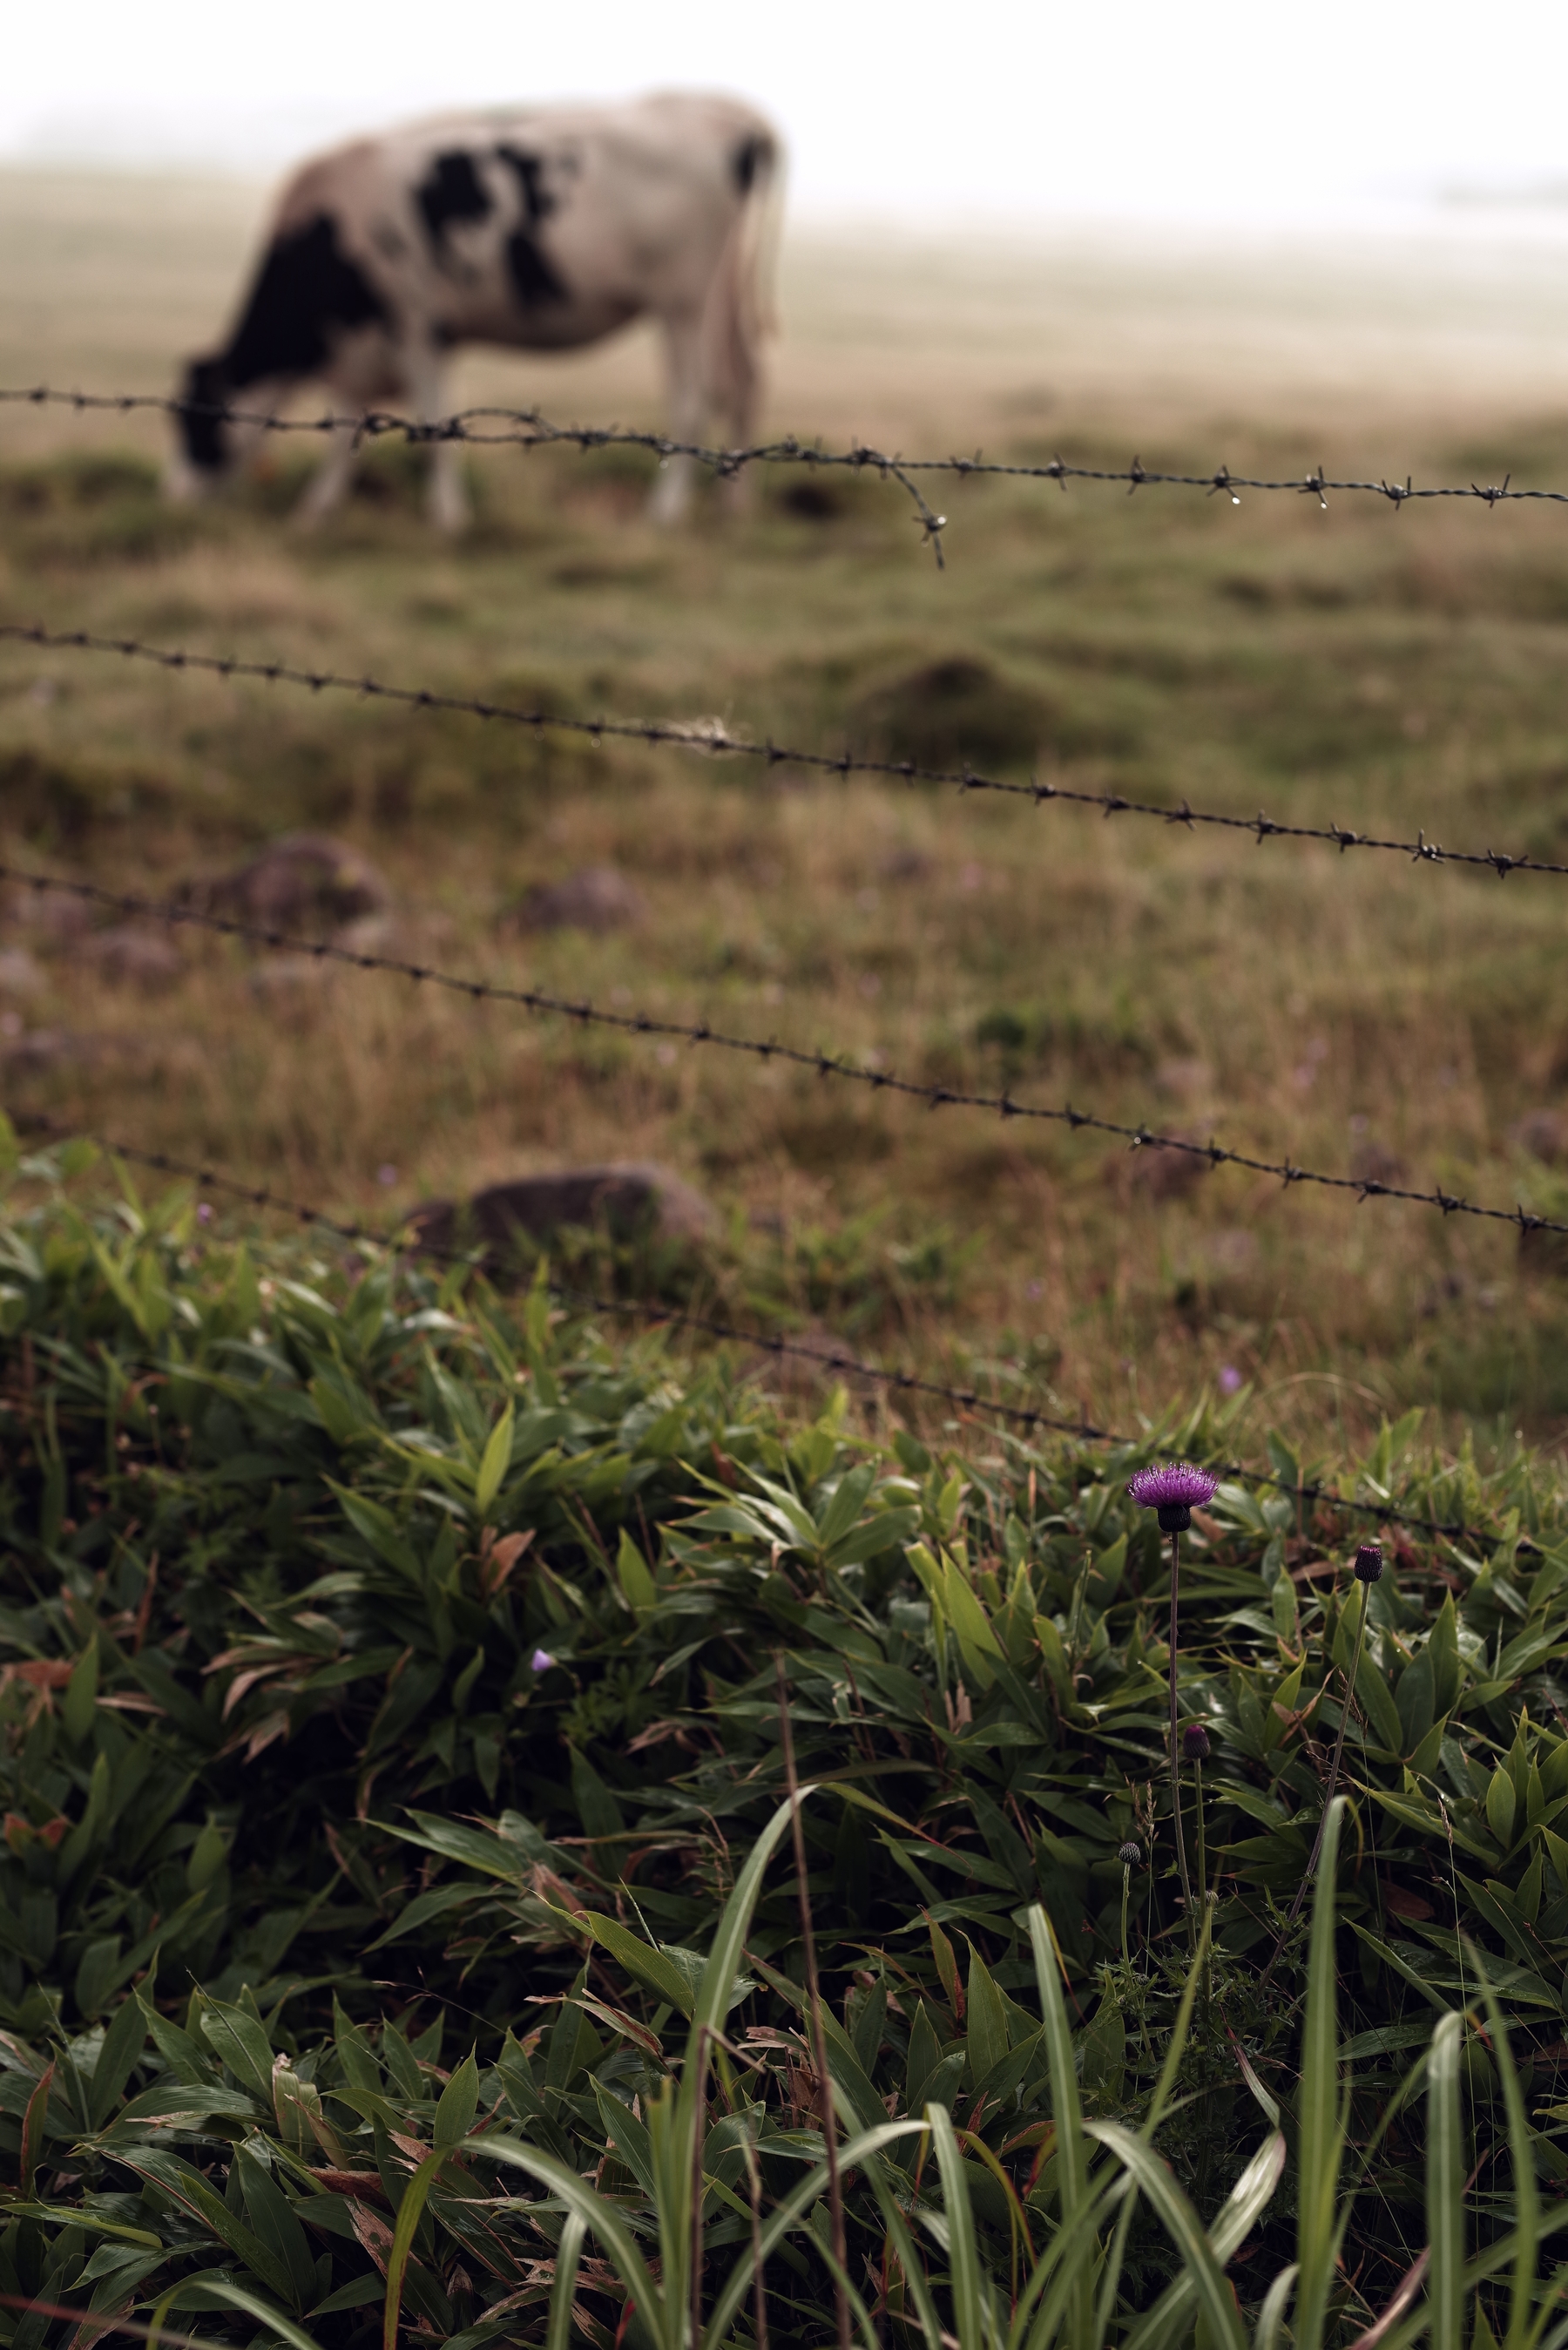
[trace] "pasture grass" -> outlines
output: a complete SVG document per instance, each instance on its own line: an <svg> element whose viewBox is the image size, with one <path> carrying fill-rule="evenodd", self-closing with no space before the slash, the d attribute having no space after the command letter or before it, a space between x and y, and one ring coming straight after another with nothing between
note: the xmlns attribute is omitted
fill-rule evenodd
<svg viewBox="0 0 1568 2350"><path fill-rule="evenodd" d="M0 841L16 862L156 893L223 868L291 827L331 830L373 856L396 893L388 943L448 967L846 1054L926 1081L1074 1105L1282 1158L1563 1213L1568 1187L1515 1132L1568 1087L1562 883L1487 878L984 798L605 746L9 647L0 653ZM0 415L0 608L6 617L296 661L587 714L704 719L815 748L854 747L1209 806L1562 858L1568 854L1565 525L1553 510L1387 506L977 482L946 486L949 568L937 572L897 486L779 473L759 482L753 513L658 536L641 519L649 467L622 452L474 458L475 528L460 546L431 541L408 452L373 451L350 508L310 539L286 523L311 455L288 442L232 501L192 515L161 504L150 425ZM7 1103L223 1164L341 1211L381 1215L530 1168L630 1155L663 1159L709 1191L725 1227L682 1286L786 1326L836 1329L929 1372L1006 1364L1031 1400L1119 1422L1237 1372L1250 1393L1237 1430L1352 1448L1413 1403L1449 1439L1548 1438L1568 1402L1568 1309L1559 1272L1504 1229L1215 1172L1172 1196L1095 1138L912 1107L796 1072L461 1003L388 977L286 978L224 943L184 937L175 982L144 997L11 909L0 944L35 954L41 983L5 1003ZM1257 255L1227 297L1193 264L1065 246L978 258L898 244L881 270L818 239L793 248L772 425L1026 457L1250 470L1568 482L1568 439L1539 348L1557 299L1521 263L1511 343L1500 290L1461 272L1468 342L1433 293L1377 312L1373 265L1320 271L1296 316ZM161 388L238 282L246 205L10 175L0 203L51 234L5 264L11 378ZM600 418L658 415L646 345L550 370L482 365L462 386ZM608 861L636 882L647 920L615 935L509 935L499 922L529 884ZM88 1055L19 1051L38 1030L99 1040Z"/></svg>

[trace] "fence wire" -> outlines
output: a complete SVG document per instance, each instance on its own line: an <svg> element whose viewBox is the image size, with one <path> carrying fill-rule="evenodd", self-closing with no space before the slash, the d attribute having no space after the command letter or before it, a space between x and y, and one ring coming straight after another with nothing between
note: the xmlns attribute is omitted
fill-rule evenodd
<svg viewBox="0 0 1568 2350"><path fill-rule="evenodd" d="M960 1412L982 1412L1026 1431L1064 1435L1082 1442L1103 1444L1135 1457L1153 1451L1148 1431L1135 1436L1101 1428L1085 1416L1072 1420L870 1361L836 1347L827 1350L651 1299L619 1300L551 1280L548 1292L556 1302L574 1310L631 1318L739 1344L776 1358L791 1358L908 1395L948 1403ZM59 1142L84 1140L114 1158L185 1180L260 1210L281 1213L301 1226L394 1254L400 1250L452 1265L475 1266L481 1253L436 1246L416 1238L343 1219L264 1185L253 1185L201 1163L65 1125L39 1112L16 1114L12 1121L17 1135ZM1320 1482L1293 1482L1227 1461L1217 1469L1223 1480L1274 1490L1302 1503L1321 1502L1348 1513L1399 1524L1456 1541L1485 1533L1466 1523L1402 1511L1391 1504L1352 1500Z"/></svg>
<svg viewBox="0 0 1568 2350"><path fill-rule="evenodd" d="M47 628L36 623L0 622L0 640L34 645L43 650L109 653L162 668L357 696L428 712L464 715L524 728L536 734L562 733L587 740L597 748L607 740L763 762L771 770L784 764L843 777L862 775L955 787L960 795L984 793L1025 800L1037 806L1056 804L1096 809L1105 817L1133 814L1191 830L1206 827L1249 835L1258 844L1275 839L1324 843L1342 852L1359 848L1396 854L1418 864L1485 868L1504 880L1513 872L1568 878L1568 864L1490 849L1447 848L1419 829L1414 839L1362 833L1336 823L1313 826L1204 809L1131 799L1118 793L1064 786L1036 776L1026 784L986 775L970 767L947 769L845 753L831 754L735 735L721 723L575 718L435 690L400 686L373 678L154 646L135 639Z"/></svg>
<svg viewBox="0 0 1568 2350"><path fill-rule="evenodd" d="M390 973L481 1003L492 1003L619 1033L711 1046L919 1102L928 1108L961 1107L1113 1137L1137 1149L1167 1149L1213 1167L1230 1166L1280 1180L1286 1188L1302 1185L1355 1194L1358 1200L1390 1199L1509 1225L1521 1232L1568 1235L1568 1225L1516 1205L1511 1211L1476 1203L1437 1188L1428 1191L1271 1161L1232 1148L1099 1117L1071 1106L1021 1103L1009 1093L984 1093L924 1082L816 1050L724 1032L706 1021L682 1022L647 1013L607 1010L588 1001L464 976L395 956L352 948L188 905L138 897L0 863L0 878L37 891L67 895L121 912L174 926L197 927L273 949L286 950L363 972Z"/></svg>
<svg viewBox="0 0 1568 2350"><path fill-rule="evenodd" d="M909 458L857 443L846 450L830 449L793 437L724 450L637 428L559 425L536 410L476 406L430 421L379 411L305 418L164 395L83 393L40 386L0 388L0 404L61 405L80 413L152 411L291 434L353 434L358 442L394 436L414 445L458 442L474 446L561 447L585 452L609 447L637 448L662 460L689 458L722 479L733 479L753 466L785 465L875 474L898 483L911 498L923 536L942 565L942 535L950 520L932 510L914 477L1000 478L1055 483L1064 492L1069 480L1127 485L1129 495L1144 485L1188 488L1240 501L1242 491L1313 496L1325 509L1329 493L1378 497L1395 506L1425 500L1568 504L1568 490L1513 488L1511 472L1501 483L1415 485L1412 478L1331 477L1322 463L1306 474L1269 478L1235 473L1225 463L1206 473L1146 467L1137 455L1123 468L1075 464L1058 456L1038 463L949 455Z"/></svg>

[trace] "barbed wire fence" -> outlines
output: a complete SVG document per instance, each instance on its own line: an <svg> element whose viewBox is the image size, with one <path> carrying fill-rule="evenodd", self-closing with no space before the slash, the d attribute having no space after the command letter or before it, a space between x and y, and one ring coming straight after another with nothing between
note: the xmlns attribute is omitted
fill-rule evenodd
<svg viewBox="0 0 1568 2350"><path fill-rule="evenodd" d="M1070 481L1126 485L1129 494L1146 485L1192 489L1240 502L1242 492L1306 495L1326 507L1328 494L1374 496L1399 508L1410 501L1439 500L1568 504L1568 490L1513 487L1511 473L1499 484L1415 484L1413 478L1331 477L1322 464L1304 475L1269 477L1237 474L1225 463L1206 473L1146 467L1137 456L1122 468L1072 463L1056 455L1044 463L955 455L909 457L858 443L841 451L790 437L729 449L680 440L646 429L556 424L538 410L480 405L431 420L379 411L304 417L157 394L91 394L39 385L0 388L0 404L67 407L79 413L149 411L284 434L352 435L357 442L396 437L413 446L457 443L478 447L565 448L585 452L614 447L639 450L663 462L686 457L726 481L761 465L876 474L904 488L940 567L943 561L942 535L950 521L931 509L915 477L992 478L1054 483L1064 491Z"/></svg>
<svg viewBox="0 0 1568 2350"><path fill-rule="evenodd" d="M840 1347L814 1346L654 1299L618 1299L553 1279L547 1284L551 1298L572 1311L639 1319L663 1327L691 1330L778 1358L793 1358L901 1394L945 1402L962 1413L982 1413L1023 1431L1063 1434L1142 1458L1151 1449L1147 1434L1123 1434L1099 1426L1083 1413L1075 1420L868 1360ZM482 1253L434 1243L420 1235L409 1243L410 1225L391 1231L345 1219L265 1185L252 1185L203 1163L129 1144L28 1111L12 1120L18 1135L54 1141L84 1141L117 1159L188 1181L200 1191L218 1192L348 1243L393 1253L406 1247L409 1253L452 1266L473 1267ZM1282 1492L1300 1503L1323 1502L1349 1514L1399 1524L1456 1540L1479 1532L1461 1520L1446 1520L1345 1495L1317 1480L1292 1481L1231 1461L1218 1464L1224 1480Z"/></svg>
<svg viewBox="0 0 1568 2350"><path fill-rule="evenodd" d="M787 439L725 451L630 428L556 425L538 411L478 407L431 421L384 412L306 419L154 395L67 392L41 386L0 389L0 405L66 406L78 412L190 414L279 433L355 434L357 440L589 451L628 446L664 460L685 456L728 480L756 465L790 465L878 476L905 489L940 567L948 518L930 508L915 476L1028 480L1188 488L1240 501L1242 491L1314 496L1325 507L1329 493L1377 496L1394 505L1430 499L1568 504L1568 491L1476 484L1435 485L1329 476L1321 465L1306 475L1275 478L1147 469L1136 457L1126 469L949 456L908 458L859 444L839 451ZM0 639L46 650L113 654L174 671L349 694L417 712L457 713L545 732L796 765L819 773L869 775L1095 808L1188 827L1210 827L1253 837L1399 854L1413 861L1563 877L1568 866L1486 848L1446 849L1419 830L1414 841L1364 834L1336 824L1316 827L1145 801L1033 779L1025 783L959 770L754 742L719 724L568 716L362 676L151 645L139 639L5 621ZM640 1013L614 1012L540 991L511 987L254 923L188 903L151 899L0 863L0 879L38 892L54 891L171 927L195 926L271 949L289 949L363 972L387 972L467 997L627 1033L713 1045L941 1107L960 1107L1109 1135L1137 1149L1161 1149L1298 1184L1400 1201L1566 1236L1568 1222L1372 1179L1334 1175L1081 1111L920 1082L828 1054ZM552 1283L552 1295L567 1306L672 1325L977 1413L1024 1430L1055 1433L1137 1452L1147 1441L960 1388L649 1299L614 1300ZM95 1135L82 1136L100 1149L358 1244L394 1249L399 1237L191 1161ZM1458 1540L1470 1528L1228 1462L1226 1478ZM18 1130L59 1140L76 1133L36 1113L22 1113ZM419 1243L421 1255L472 1265L474 1254Z"/></svg>
<svg viewBox="0 0 1568 2350"><path fill-rule="evenodd" d="M1096 809L1106 818L1130 814L1191 830L1206 827L1250 836L1258 843L1279 839L1395 854L1418 864L1484 868L1503 880L1515 872L1568 878L1568 865L1490 848L1447 848L1419 830L1414 839L1364 834L1339 824L1314 826L1281 822L1260 811L1255 816L1129 798L1118 793L1065 786L1037 776L1026 783L987 775L968 766L956 770L866 756L848 751L834 754L736 735L718 722L682 723L597 716L582 719L466 695L290 664L152 645L134 638L53 629L33 622L0 622L0 641L29 644L43 650L109 654L169 670L354 696L421 712L461 715L524 728L537 735L562 733L599 747L608 741L763 762L772 770L784 764L843 777L873 776L1023 799L1039 807L1057 804Z"/></svg>
<svg viewBox="0 0 1568 2350"><path fill-rule="evenodd" d="M985 1111L1007 1120L1043 1122L1108 1136L1138 1149L1170 1150L1215 1169L1229 1166L1281 1180L1286 1189L1302 1185L1354 1193L1361 1200L1386 1198L1512 1226L1523 1233L1546 1232L1568 1236L1568 1223L1536 1214L1519 1204L1511 1210L1479 1204L1437 1188L1425 1191L1366 1177L1341 1176L1262 1158L1230 1147L1112 1119L1064 1104L1021 1103L1009 1093L986 1093L929 1083L821 1051L722 1031L706 1021L684 1022L644 1012L608 1010L585 1000L488 981L169 900L155 900L46 875L0 861L0 878L41 893L59 894L176 928L196 927L274 950L291 951L364 972L386 972L456 994L476 1004L489 1003L611 1031L736 1053L917 1102L930 1110L957 1107Z"/></svg>

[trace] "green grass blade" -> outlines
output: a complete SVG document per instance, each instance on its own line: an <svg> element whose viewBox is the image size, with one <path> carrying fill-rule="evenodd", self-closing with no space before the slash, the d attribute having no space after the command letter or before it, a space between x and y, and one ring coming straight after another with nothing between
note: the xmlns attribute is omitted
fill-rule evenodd
<svg viewBox="0 0 1568 2350"><path fill-rule="evenodd" d="M863 2299L830 2249L820 2244L816 2246L836 2284L843 2293L859 2333L863 2350L882 2350ZM709 2329L708 2340L717 2341Z"/></svg>
<svg viewBox="0 0 1568 2350"><path fill-rule="evenodd" d="M210 2298L249 2315L290 2345L290 2350L320 2350L313 2336L262 2297L222 2278L187 2278L161 2296L148 2326L151 2340L155 2338L170 2308L199 2289L202 2300L199 2304L187 2298L183 2305L207 2305Z"/></svg>
<svg viewBox="0 0 1568 2350"><path fill-rule="evenodd" d="M1131 2183L1118 2216L1101 2279L1092 2338L1092 2350L1100 2350L1108 2338L1116 2308L1127 2238L1138 2201L1136 2187Z"/></svg>
<svg viewBox="0 0 1568 2350"><path fill-rule="evenodd" d="M465 2141L464 2153L518 2169L545 2186L565 2204L569 2214L577 2214L606 2251L649 2334L666 2350L680 2350L685 2326L684 2304L678 2301L667 2308L665 2296L655 2282L618 2210L564 2164L514 2139L494 2133L481 2133ZM405 2209L412 2184L404 2198Z"/></svg>
<svg viewBox="0 0 1568 2350"><path fill-rule="evenodd" d="M793 1808L787 1798L763 1828L723 1909L700 1983L693 2016L692 2049L697 2028L706 2025L711 2033L722 2031L728 2013L732 1986L740 1970L745 1939L764 1873L773 1854L792 1823ZM802 1804L815 1790L809 1783L799 1788L798 1800Z"/></svg>
<svg viewBox="0 0 1568 2350"><path fill-rule="evenodd" d="M1344 2140L1344 2122L1339 2082L1335 1956L1334 1943L1337 1858L1345 1799L1336 1798L1324 1821L1314 1900L1301 2072L1297 2247L1299 2272L1296 2293L1295 2350L1322 2350L1326 2307L1333 2289L1337 2241L1335 2210Z"/></svg>
<svg viewBox="0 0 1568 2350"><path fill-rule="evenodd" d="M1223 2268L1240 2248L1272 2199L1284 2168L1287 2150L1282 2134L1275 2133L1250 2161L1237 2181L1209 2233L1209 2241L1218 2263ZM1198 2287L1197 2277L1189 2266L1127 2335L1120 2350L1152 2350L1152 2345L1171 2336L1172 2320L1179 2314L1184 2324Z"/></svg>
<svg viewBox="0 0 1568 2350"><path fill-rule="evenodd" d="M1210 2340L1222 2350L1247 2350L1246 2335L1234 2295L1197 2214L1168 2168L1141 2138L1115 2124L1088 2124L1089 2134L1109 2147L1136 2179L1141 2191L1156 2210L1177 2247L1208 2325Z"/></svg>
<svg viewBox="0 0 1568 2350"><path fill-rule="evenodd" d="M1278 2350L1283 2331L1285 2309L1299 2272L1297 2264L1293 2262L1280 2272L1272 2282L1262 2305L1253 2337L1253 2350Z"/></svg>
<svg viewBox="0 0 1568 2350"><path fill-rule="evenodd" d="M1514 2238L1511 2230L1472 2259L1463 2269L1459 2294L1461 2305L1485 2283L1510 2266L1514 2252ZM1409 2350L1429 2328L1430 2306L1425 2302L1378 2344L1378 2350ZM1542 2323L1549 2316L1556 2296L1568 2287L1568 2268L1557 2272L1542 2314ZM1568 2210L1550 2212L1542 2220L1539 2232L1542 2238L1568 2224ZM1552 2335L1551 2350L1568 2350L1568 2320Z"/></svg>
<svg viewBox="0 0 1568 2350"><path fill-rule="evenodd" d="M396 2350L403 2285L413 2240L425 2203L441 2168L456 2149L449 2146L425 2157L407 2182L397 2214L388 2263L383 2326L383 2350Z"/></svg>
<svg viewBox="0 0 1568 2350"><path fill-rule="evenodd" d="M1210 1904L1204 1903L1197 1951L1188 1972L1166 2055L1147 2118L1138 2135L1147 2144L1151 2142L1174 2093L1178 2072L1190 2028L1191 2017L1208 1952L1212 1918Z"/></svg>
<svg viewBox="0 0 1568 2350"><path fill-rule="evenodd" d="M582 2215L575 2210L567 2215L556 2255L555 2278L552 2290L546 2350L568 2350L576 2283L587 2227Z"/></svg>
<svg viewBox="0 0 1568 2350"><path fill-rule="evenodd" d="M761 2231L760 2252L765 2262L789 2230L798 2224L811 2206L826 2189L827 2167L825 2159L815 2165L775 2209ZM753 2282L753 2254L749 2247L737 2259L710 2313L706 2332L711 2344L723 2344ZM925 2123L907 2120L888 2123L847 2141L840 2150L840 2163L845 2171L865 2162L871 2176L870 2164L882 2148L903 2137L924 2134Z"/></svg>
<svg viewBox="0 0 1568 2350"><path fill-rule="evenodd" d="M1542 2307L1531 2331L1530 2340L1532 2350L1563 2350L1563 2345L1568 2342L1568 2320L1563 2321L1545 2343L1542 2343L1542 2336L1553 2311L1568 2288L1568 2265L1558 2269L1543 2299Z"/></svg>
<svg viewBox="0 0 1568 2350"><path fill-rule="evenodd" d="M1051 2109L1055 2123L1057 2178L1062 2227L1071 2230L1084 2207L1086 2191L1086 2168L1077 2079L1058 1962L1044 1911L1039 1904L1030 1906L1027 1918L1042 2006L1051 2091ZM1075 2345L1086 2345L1091 2317L1087 2272L1080 2282L1069 2321Z"/></svg>
<svg viewBox="0 0 1568 2350"><path fill-rule="evenodd" d="M1515 2205L1515 2228L1518 2239L1504 2350L1523 2350L1534 2327L1533 2308L1540 2211L1532 2141L1504 2018L1487 1972L1484 1954L1471 1945L1469 1953L1476 1970L1492 2037L1492 2051L1503 2090Z"/></svg>
<svg viewBox="0 0 1568 2350"><path fill-rule="evenodd" d="M1431 2350L1461 2350L1465 2295L1464 2264L1463 2166L1459 2070L1463 2034L1463 2018L1450 2012L1438 2021L1428 2058L1427 2185L1428 2233L1431 2254L1428 2294Z"/></svg>
<svg viewBox="0 0 1568 2350"><path fill-rule="evenodd" d="M948 2225L953 2326L961 2350L987 2350L988 2335L985 2322L985 2286L975 2238L972 2210L961 2153L947 2107L934 2103L926 2109L942 2185L944 2215ZM1032 1931L1036 1912L1031 1912Z"/></svg>
<svg viewBox="0 0 1568 2350"><path fill-rule="evenodd" d="M1018 2303L1007 2338L1010 2350L1023 2343L1026 2350L1045 2350L1054 2342L1071 2306L1076 2306L1081 2290L1092 2290L1092 2278L1087 2276L1100 2252L1100 2230L1116 2207L1130 2208L1133 2198L1132 2181L1125 2173L1117 2176L1101 2193L1087 2199L1073 2228L1060 2227L1035 2264ZM1082 2350L1081 2338L1069 2337L1073 2350ZM1030 2318L1038 2299L1038 2314Z"/></svg>
<svg viewBox="0 0 1568 2350"><path fill-rule="evenodd" d="M943 2350L943 2331L920 2257L880 2159L874 2154L866 2158L863 2168L870 2183L905 2279L929 2350Z"/></svg>

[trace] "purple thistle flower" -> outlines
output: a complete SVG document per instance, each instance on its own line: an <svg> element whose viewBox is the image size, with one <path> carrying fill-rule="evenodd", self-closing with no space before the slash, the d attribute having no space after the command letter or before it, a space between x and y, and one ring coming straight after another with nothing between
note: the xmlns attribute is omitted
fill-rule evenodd
<svg viewBox="0 0 1568 2350"><path fill-rule="evenodd" d="M1384 1564L1380 1545L1376 1542L1361 1544L1358 1549L1353 1570L1356 1580L1368 1585L1380 1580L1384 1568Z"/></svg>
<svg viewBox="0 0 1568 2350"><path fill-rule="evenodd" d="M1200 1762L1210 1758L1210 1742L1206 1729L1201 1723L1189 1723L1183 1733L1182 1746L1185 1758L1191 1762Z"/></svg>
<svg viewBox="0 0 1568 2350"><path fill-rule="evenodd" d="M1127 1487L1130 1497L1139 1505L1155 1508L1162 1532L1178 1534L1189 1528L1191 1508L1210 1503L1217 1490L1218 1479L1189 1463L1173 1462L1161 1467L1150 1467L1137 1473Z"/></svg>
<svg viewBox="0 0 1568 2350"><path fill-rule="evenodd" d="M536 1674L542 1674L552 1669L556 1662L555 1658L542 1648L537 1648L533 1653L530 1661L532 1670Z"/></svg>

